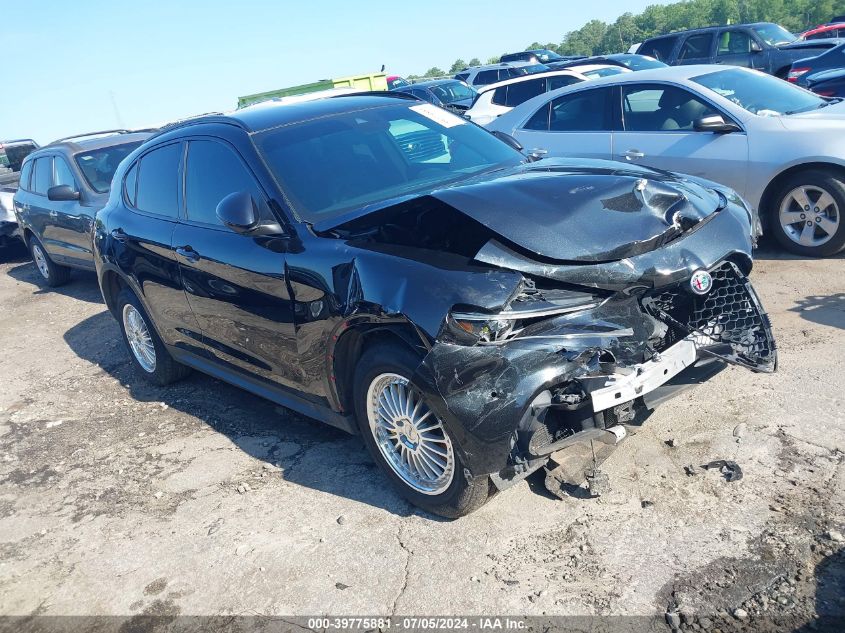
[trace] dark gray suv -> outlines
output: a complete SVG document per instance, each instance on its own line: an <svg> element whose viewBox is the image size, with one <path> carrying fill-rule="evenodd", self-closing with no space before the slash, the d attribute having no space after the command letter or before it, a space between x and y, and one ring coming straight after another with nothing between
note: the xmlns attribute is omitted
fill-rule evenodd
<svg viewBox="0 0 845 633"><path fill-rule="evenodd" d="M94 270L91 242L91 231L94 215L107 202L113 174L121 161L145 140L149 137L150 133L131 133L119 130L60 139L27 156L21 168L19 188L14 196L14 209L22 236L31 253L39 271L48 286L60 286L68 281L71 268Z"/></svg>

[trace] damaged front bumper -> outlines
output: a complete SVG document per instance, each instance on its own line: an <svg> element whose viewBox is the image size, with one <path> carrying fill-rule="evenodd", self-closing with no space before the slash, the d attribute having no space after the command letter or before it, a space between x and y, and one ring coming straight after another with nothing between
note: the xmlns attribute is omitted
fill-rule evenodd
<svg viewBox="0 0 845 633"><path fill-rule="evenodd" d="M750 283L735 263L724 259L708 269L713 284L708 294L699 297L685 290L688 278L654 289L643 288L634 293L617 292L597 305L537 322L508 339L494 344L463 345L441 341L435 344L418 369L412 381L425 395L430 407L450 429L461 452L462 461L473 475L488 474L499 488L505 488L542 466L553 465L559 483L584 476L585 464L601 462L625 434L624 429L670 397L711 377L730 363L763 372L775 371L777 355L769 321ZM573 456L575 465L561 463Z"/></svg>

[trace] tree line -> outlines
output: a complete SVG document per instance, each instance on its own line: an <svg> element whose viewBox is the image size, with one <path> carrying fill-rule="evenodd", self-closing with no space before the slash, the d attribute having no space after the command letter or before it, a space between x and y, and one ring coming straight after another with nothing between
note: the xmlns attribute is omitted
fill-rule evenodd
<svg viewBox="0 0 845 633"><path fill-rule="evenodd" d="M758 22L775 22L796 33L829 21L833 16L845 14L845 0L684 0L664 5L651 5L639 14L625 13L611 23L593 19L579 29L565 34L560 43L532 43L524 50L545 48L562 55L596 55L625 52L633 45L654 36L675 31L706 26ZM446 72L438 67L429 68L423 75L410 75L409 78L432 77L452 75L469 66L480 65L481 61L477 57L465 62L459 57ZM497 63L500 56L487 58L486 63Z"/></svg>

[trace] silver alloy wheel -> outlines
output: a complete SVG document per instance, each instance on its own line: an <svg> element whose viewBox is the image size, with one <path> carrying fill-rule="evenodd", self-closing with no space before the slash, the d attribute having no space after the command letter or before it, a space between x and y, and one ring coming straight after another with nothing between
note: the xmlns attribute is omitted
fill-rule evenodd
<svg viewBox="0 0 845 633"><path fill-rule="evenodd" d="M784 232L793 242L806 247L817 247L826 243L834 236L838 229L841 221L841 215L837 203L831 194L823 188L812 185L806 185L795 188L785 196L781 203L779 211L779 221Z"/></svg>
<svg viewBox="0 0 845 633"><path fill-rule="evenodd" d="M150 333L142 315L133 305L127 303L124 307L122 315L124 328L130 348L135 358L144 370L149 373L154 373L156 366L156 351Z"/></svg>
<svg viewBox="0 0 845 633"><path fill-rule="evenodd" d="M33 258L40 273L44 279L49 281L49 276L50 276L48 263L46 257L39 244L33 242L32 247Z"/></svg>
<svg viewBox="0 0 845 633"><path fill-rule="evenodd" d="M409 386L408 378L392 373L380 374L371 382L367 394L367 413L370 430L381 453L393 471L407 484L416 491L428 495L436 495L445 491L453 480L455 469L455 458L452 443L441 422L426 405L419 394Z"/></svg>

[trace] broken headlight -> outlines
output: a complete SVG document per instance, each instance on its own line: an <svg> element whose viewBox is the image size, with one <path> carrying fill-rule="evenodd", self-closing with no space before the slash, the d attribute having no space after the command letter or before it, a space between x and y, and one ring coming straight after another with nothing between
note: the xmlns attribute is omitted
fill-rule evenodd
<svg viewBox="0 0 845 633"><path fill-rule="evenodd" d="M467 345L499 343L517 337L526 326L562 315L593 308L601 304L602 298L586 292L559 289L547 290L536 289L531 283L527 283L522 290L509 304L506 309L498 313L491 313L456 310L450 313L439 338L444 341Z"/></svg>

